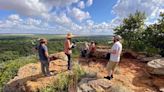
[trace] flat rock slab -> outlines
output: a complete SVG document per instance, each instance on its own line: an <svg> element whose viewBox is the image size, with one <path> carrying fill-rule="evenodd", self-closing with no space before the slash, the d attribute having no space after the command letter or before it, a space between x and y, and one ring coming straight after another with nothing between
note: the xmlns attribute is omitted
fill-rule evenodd
<svg viewBox="0 0 164 92"><path fill-rule="evenodd" d="M151 61L147 63L147 69L149 73L159 75L164 75L164 58L160 58L162 59L156 59Z"/></svg>
<svg viewBox="0 0 164 92"><path fill-rule="evenodd" d="M159 57L139 57L138 55L137 59L144 63L146 63L153 60L161 58Z"/></svg>
<svg viewBox="0 0 164 92"><path fill-rule="evenodd" d="M102 79L96 79L98 80L93 80L88 82L88 84L92 85L92 84L102 87L103 89L107 89L111 87L111 82L108 81L110 80Z"/></svg>
<svg viewBox="0 0 164 92"><path fill-rule="evenodd" d="M95 92L93 88L88 85L87 83L84 83L80 85L80 87L82 91L83 92Z"/></svg>

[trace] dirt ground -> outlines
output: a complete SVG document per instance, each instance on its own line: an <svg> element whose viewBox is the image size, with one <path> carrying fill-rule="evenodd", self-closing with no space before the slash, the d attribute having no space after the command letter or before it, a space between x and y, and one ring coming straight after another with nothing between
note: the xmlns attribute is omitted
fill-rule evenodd
<svg viewBox="0 0 164 92"><path fill-rule="evenodd" d="M112 80L110 80L112 84L116 84L120 83L125 86L131 89L135 92L159 92L155 86L153 84L153 80L157 78L158 77L153 76L148 73L147 72L145 66L146 68L146 63L143 63L135 59L132 59L122 58L120 62L119 66L116 70L114 77ZM93 58L91 59L87 59L87 60L83 58L79 58L80 63L83 67L84 69L88 71L95 72L97 73L97 77L102 78L108 74L105 67L106 67L108 60L98 59Z"/></svg>

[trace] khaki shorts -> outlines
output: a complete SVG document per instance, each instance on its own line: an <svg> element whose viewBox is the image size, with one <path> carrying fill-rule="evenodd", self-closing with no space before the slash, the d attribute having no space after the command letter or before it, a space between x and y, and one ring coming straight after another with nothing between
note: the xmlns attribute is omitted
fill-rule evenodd
<svg viewBox="0 0 164 92"><path fill-rule="evenodd" d="M118 62L109 61L107 65L107 70L109 71L113 70L113 72L116 68L118 64Z"/></svg>

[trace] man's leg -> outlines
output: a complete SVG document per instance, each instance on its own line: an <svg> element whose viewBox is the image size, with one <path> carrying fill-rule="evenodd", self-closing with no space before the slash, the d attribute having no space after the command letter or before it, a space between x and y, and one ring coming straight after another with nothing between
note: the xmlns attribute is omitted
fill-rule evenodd
<svg viewBox="0 0 164 92"><path fill-rule="evenodd" d="M103 77L110 80L113 78L113 70L114 62L110 61L109 61L107 65L108 75L109 76Z"/></svg>
<svg viewBox="0 0 164 92"><path fill-rule="evenodd" d="M116 63L115 61L112 69L111 77L113 78L113 76L115 72L118 65L117 61Z"/></svg>
<svg viewBox="0 0 164 92"><path fill-rule="evenodd" d="M46 68L46 74L49 75L50 75L49 67L49 63L50 62L46 61L45 70Z"/></svg>
<svg viewBox="0 0 164 92"><path fill-rule="evenodd" d="M71 70L71 55L69 54L67 54L68 60L68 70Z"/></svg>
<svg viewBox="0 0 164 92"><path fill-rule="evenodd" d="M113 70L110 70L108 76L111 77L113 76Z"/></svg>
<svg viewBox="0 0 164 92"><path fill-rule="evenodd" d="M42 60L41 62L41 70L44 75L46 75L44 62Z"/></svg>

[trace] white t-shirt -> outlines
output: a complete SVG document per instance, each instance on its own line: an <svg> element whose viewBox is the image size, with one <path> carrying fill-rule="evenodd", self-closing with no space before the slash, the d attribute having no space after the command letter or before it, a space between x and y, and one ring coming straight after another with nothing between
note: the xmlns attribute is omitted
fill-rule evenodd
<svg viewBox="0 0 164 92"><path fill-rule="evenodd" d="M116 54L112 54L111 52L110 56L110 61L117 62L121 61L120 60L120 56L122 51L122 44L118 41L116 42L115 42L111 49L111 51L116 50Z"/></svg>

